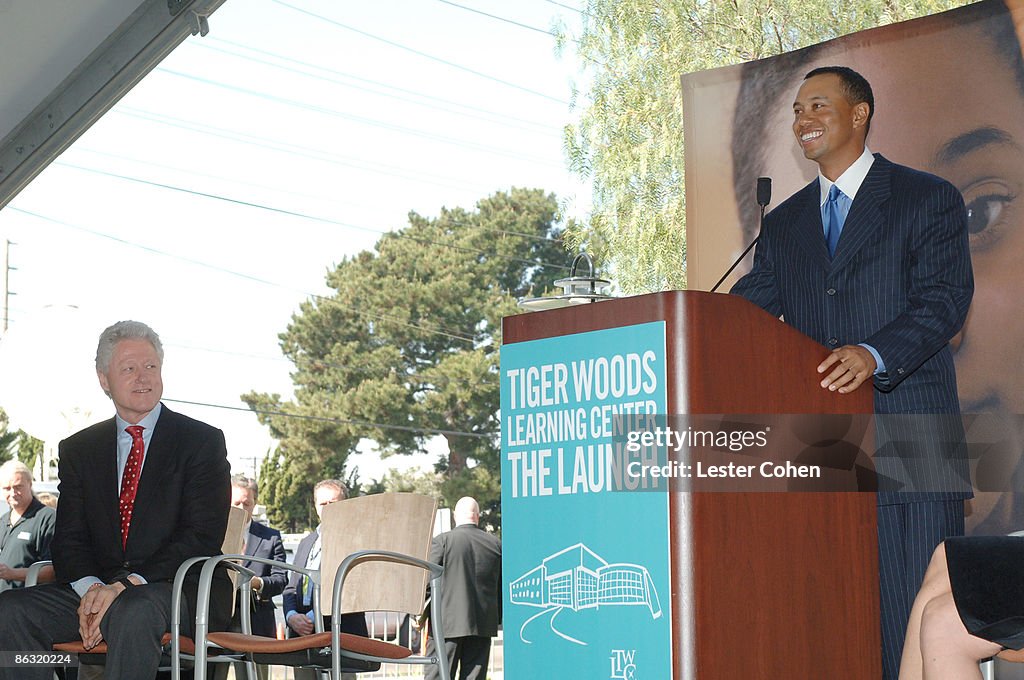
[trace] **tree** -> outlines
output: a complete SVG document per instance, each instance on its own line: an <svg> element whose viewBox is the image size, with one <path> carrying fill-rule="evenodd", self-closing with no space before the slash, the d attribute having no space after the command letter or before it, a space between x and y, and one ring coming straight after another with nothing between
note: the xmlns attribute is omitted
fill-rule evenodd
<svg viewBox="0 0 1024 680"><path fill-rule="evenodd" d="M18 433L9 430L9 419L4 410L0 408L0 464L10 460L14 455L13 448L18 437Z"/></svg>
<svg viewBox="0 0 1024 680"><path fill-rule="evenodd" d="M30 467L34 466L43 449L43 442L29 435L21 430L9 430L10 423L9 418L4 410L0 407L0 464L15 457Z"/></svg>
<svg viewBox="0 0 1024 680"><path fill-rule="evenodd" d="M475 495L489 523L497 524L500 507L498 420L499 399L498 362L501 317L517 312L516 298L535 295L568 272L567 260L560 238L555 197L538 190L514 189L480 200L474 211L444 208L436 219L410 213L408 227L384 235L373 249L343 260L326 278L333 295L305 301L280 339L283 352L294 364L295 399L284 403L278 395L250 393L242 396L281 444L263 465L262 491L274 523L290 528L309 520L310 489L319 478L343 476L347 458L362 438L373 440L385 456L421 452L436 437L443 439L450 451L437 470L444 477L439 491L450 505L462 495Z"/></svg>
<svg viewBox="0 0 1024 680"><path fill-rule="evenodd" d="M626 292L639 293L686 286L685 259L686 252L681 89L680 74L772 56L870 27L906 20L968 3L964 0L739 0L735 2L684 0L669 3L656 0L587 0L578 52L589 70L590 84L585 92L574 92L574 100L584 102L578 123L566 127L565 142L572 169L593 181L593 211L589 224L568 230L565 238L572 248L584 243L600 262L613 268L618 285Z"/></svg>

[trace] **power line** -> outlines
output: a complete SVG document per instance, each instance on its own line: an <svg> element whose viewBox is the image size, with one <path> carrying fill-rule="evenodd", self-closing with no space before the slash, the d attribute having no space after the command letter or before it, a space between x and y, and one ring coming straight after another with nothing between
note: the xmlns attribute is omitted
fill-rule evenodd
<svg viewBox="0 0 1024 680"><path fill-rule="evenodd" d="M307 293L288 288L279 284L251 275L217 266L191 258L174 254L112 235L94 230L80 225L76 225L31 211L8 205L7 209L38 219L119 243L126 246L136 248L157 255L181 261L204 268L225 273L268 286L282 288L304 295L308 295Z"/></svg>
<svg viewBox="0 0 1024 680"><path fill-rule="evenodd" d="M438 181L431 177L458 180L440 175L427 176L410 173L394 166L357 159L291 143L252 135L156 113L124 106L112 110L118 114L223 139L335 165L353 168L433 185L486 194L486 189L465 184L454 184Z"/></svg>
<svg viewBox="0 0 1024 680"><path fill-rule="evenodd" d="M480 15L545 35L549 37L557 37L556 35L546 30L510 19L492 14L470 7L453 2L450 0L438 0L439 2Z"/></svg>
<svg viewBox="0 0 1024 680"><path fill-rule="evenodd" d="M188 41L188 45L214 51L322 81L332 83L382 96L396 99L446 112L492 122L528 131L560 133L560 129L547 124L451 100L339 71L316 64L295 59L290 57L251 46L219 38L209 37L202 41ZM345 78L410 95L414 97L429 100L483 114L479 116L419 101L409 97L404 97L345 82L337 79L287 66L208 44L210 41L222 43L280 60Z"/></svg>
<svg viewBox="0 0 1024 680"><path fill-rule="evenodd" d="M175 399L164 397L163 401L174 403L252 413L263 415L278 416L298 419L349 425L358 425L380 429L395 430L416 433L447 436L458 436L492 439L497 435L426 427L420 427L386 424L362 420L333 417L291 413L284 411L277 411L247 408L187 400Z"/></svg>
<svg viewBox="0 0 1024 680"><path fill-rule="evenodd" d="M545 0L548 2L555 5L578 13L584 16L590 16L590 14L585 11L578 8L567 5L562 3L555 0Z"/></svg>
<svg viewBox="0 0 1024 680"><path fill-rule="evenodd" d="M12 206L7 206L10 210L69 228L114 241L126 246L140 249L156 255L178 260L204 268L235 276L272 287L289 291L321 301L332 302L333 298L323 296L302 291L257 277L183 256L177 255L118 237ZM402 324L426 332L444 336L464 342L473 343L473 338L432 329L407 322L395 320L383 314L356 308L350 302L345 305L346 310L356 314L374 316L382 321Z"/></svg>
<svg viewBox="0 0 1024 680"><path fill-rule="evenodd" d="M318 367L335 368L357 374L372 376L381 376L393 374L408 382L412 382L416 375L402 373L390 367L373 368L341 364L323 359L310 359L309 361ZM256 354L218 348L211 348L172 342L163 342L164 346L188 350L267 361L294 363L287 357ZM468 384L478 385L482 383L491 383L497 375L489 372L472 379L463 379L447 376L437 376L430 379L429 384ZM417 382L427 382L421 379Z"/></svg>
<svg viewBox="0 0 1024 680"><path fill-rule="evenodd" d="M212 179L235 184L264 191L271 191L295 197L363 208L376 207L355 201L341 200L336 198L290 190L278 185L270 185L244 181L211 173L197 171L191 168L186 168L98 150L82 146L76 144L72 149L76 152L83 152L118 160L144 165L174 172L185 173L196 177Z"/></svg>
<svg viewBox="0 0 1024 680"><path fill-rule="evenodd" d="M325 16L291 5L280 0L271 0L275 3L292 10L315 18L324 22L417 55L501 84L554 102L568 106L569 102L514 83L483 73L462 65L441 58L344 24Z"/></svg>
<svg viewBox="0 0 1024 680"><path fill-rule="evenodd" d="M236 179L179 167L97 150L85 147L76 146L75 150L144 165L232 183L257 189L274 191L289 195L321 201L365 208L377 207L354 201L342 201L334 198L313 194L292 191L276 186L240 181ZM541 242L546 241L561 242L562 239L512 230L486 227L469 222L457 220L446 216L446 222L456 226L475 226L483 231L510 235ZM89 172L102 173L107 171L60 162L56 164ZM117 174L117 178L123 177Z"/></svg>
<svg viewBox="0 0 1024 680"><path fill-rule="evenodd" d="M424 244L450 248L454 250L523 264L569 270L569 266L486 252L478 249L411 235L400 231L391 231L378 229L272 206L167 184L58 161L54 165L92 173L150 186L225 202L298 218L405 239Z"/></svg>
<svg viewBox="0 0 1024 680"><path fill-rule="evenodd" d="M170 253L85 227L9 205L8 209L48 222L117 242L123 245L140 249L154 254L238 277L272 287L289 291L326 303L343 304L334 298L306 292L264 279L187 257ZM357 301L346 301L344 306L345 310L355 314L372 317L384 322L407 326L424 332L442 336L475 345L475 333L457 334L430 328L395 318L379 312L361 309L352 303ZM56 163L63 166L74 167L63 163ZM145 183L149 183L142 180L136 180ZM413 239L423 242L423 239Z"/></svg>
<svg viewBox="0 0 1024 680"><path fill-rule="evenodd" d="M339 118L360 124L418 137L477 151L481 151L500 156L544 164L554 167L562 166L546 159L517 153L513 151L450 137L347 113L328 108L230 84L195 75L172 70L164 67L157 67L155 71L203 83L208 85L285 105Z"/></svg>

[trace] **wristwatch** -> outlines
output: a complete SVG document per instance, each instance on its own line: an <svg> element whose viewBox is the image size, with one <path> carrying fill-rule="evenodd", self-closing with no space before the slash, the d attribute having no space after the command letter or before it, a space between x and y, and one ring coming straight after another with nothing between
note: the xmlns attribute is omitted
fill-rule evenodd
<svg viewBox="0 0 1024 680"><path fill-rule="evenodd" d="M114 583L119 583L123 585L127 589L131 588L136 586L136 584L130 580L131 579L127 576L119 579Z"/></svg>

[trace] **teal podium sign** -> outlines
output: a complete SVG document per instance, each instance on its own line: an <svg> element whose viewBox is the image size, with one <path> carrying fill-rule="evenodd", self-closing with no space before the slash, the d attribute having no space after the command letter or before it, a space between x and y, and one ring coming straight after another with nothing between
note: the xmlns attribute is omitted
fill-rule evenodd
<svg viewBox="0 0 1024 680"><path fill-rule="evenodd" d="M637 489L625 470L624 438L615 436L620 419L666 414L666 330L664 321L659 321L504 345L501 352L503 603L505 677L510 680L541 678L570 678L584 680L663 680L672 676L668 494Z"/></svg>

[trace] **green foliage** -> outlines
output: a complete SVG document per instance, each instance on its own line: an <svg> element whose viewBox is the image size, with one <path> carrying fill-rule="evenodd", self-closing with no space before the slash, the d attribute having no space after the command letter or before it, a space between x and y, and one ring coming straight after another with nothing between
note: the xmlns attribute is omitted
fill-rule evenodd
<svg viewBox="0 0 1024 680"><path fill-rule="evenodd" d="M423 451L432 437L443 436L450 452L438 469L442 481L436 490L450 506L462 495L474 495L496 525L499 521L499 402L498 359L501 317L517 312L516 298L536 295L567 272L567 259L555 221L558 206L554 197L539 190L514 189L480 200L474 210L444 208L434 220L411 212L408 227L382 236L372 252L365 251L343 261L326 277L334 295L304 302L281 337L282 352L294 363L295 399L284 403L278 395L252 393L242 396L280 443L277 454L263 465L261 496L275 525L290 528L309 520L311 485L324 477L342 477L348 456L363 438L373 440L385 456ZM399 480L384 478L367 489L382 489Z"/></svg>
<svg viewBox="0 0 1024 680"><path fill-rule="evenodd" d="M4 410L0 407L0 464L15 457L30 467L34 467L43 450L44 445L42 441L33 437L22 431L9 429L10 421Z"/></svg>
<svg viewBox="0 0 1024 680"><path fill-rule="evenodd" d="M13 451L17 437L17 432L13 432L8 429L9 425L9 419L3 409L0 409L0 464L9 460L14 456Z"/></svg>
<svg viewBox="0 0 1024 680"><path fill-rule="evenodd" d="M578 51L588 69L589 86L573 97L583 107L579 122L565 129L565 147L573 170L594 180L593 212L589 224L570 228L565 236L571 250L584 243L601 264L612 267L618 284L628 294L686 287L686 255L681 88L680 74L771 56L867 28L905 20L966 4L965 0L737 0L732 2L685 0L668 3L657 0L587 0Z"/></svg>
<svg viewBox="0 0 1024 680"><path fill-rule="evenodd" d="M366 493L416 493L428 495L436 495L443 479L440 473L435 472L401 471L393 469L388 471L381 480L375 480Z"/></svg>

